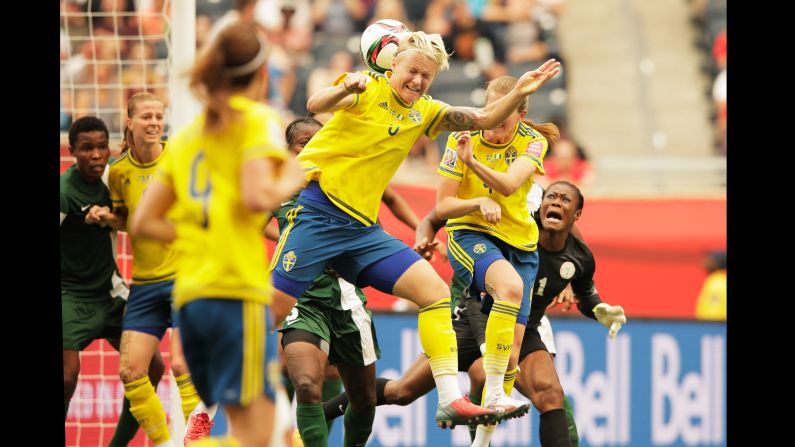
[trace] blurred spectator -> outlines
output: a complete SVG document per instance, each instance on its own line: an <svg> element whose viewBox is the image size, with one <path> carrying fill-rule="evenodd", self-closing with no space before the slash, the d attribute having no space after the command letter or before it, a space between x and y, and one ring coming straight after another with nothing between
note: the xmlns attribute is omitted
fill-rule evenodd
<svg viewBox="0 0 795 447"><path fill-rule="evenodd" d="M64 12L71 14L67 16L62 15L61 20L61 28L62 32L69 36L69 45L68 52L72 54L77 51L84 44L88 41L90 33L87 16L83 15L71 15L76 13L86 13L86 8L85 4L81 5L75 0L66 0L62 2Z"/></svg>
<svg viewBox="0 0 795 447"><path fill-rule="evenodd" d="M545 188L555 181L562 180L568 181L576 185L582 189L585 189L593 184L595 179L595 174L587 160L584 150L575 143L572 139L566 137L562 137L555 144L550 152L546 157L544 161L544 166L546 174L537 178L537 181Z"/></svg>
<svg viewBox="0 0 795 447"><path fill-rule="evenodd" d="M137 24L132 23L132 17L122 14L127 13L135 12L135 4L133 0L93 0L91 3L91 11L103 13L104 14L92 16L93 30L95 34L98 29L103 29L108 31L113 35L125 36L128 35L134 35L138 33L138 28ZM107 13L111 13L114 15L103 15Z"/></svg>
<svg viewBox="0 0 795 447"><path fill-rule="evenodd" d="M709 254L704 264L704 266L708 273L698 297L695 310L696 318L704 320L725 320L727 311L726 291L727 287L727 278L726 273L727 263L727 259L725 251L717 251Z"/></svg>
<svg viewBox="0 0 795 447"><path fill-rule="evenodd" d="M167 85L168 83L167 72L165 65L165 61L154 62L156 57L154 48L146 42L140 41L132 44L126 58L122 76L122 81L126 89L121 98L130 98L133 94L146 91L153 93L162 98L168 98ZM122 109L127 101L123 101L119 108Z"/></svg>
<svg viewBox="0 0 795 447"><path fill-rule="evenodd" d="M718 70L722 70L726 68L727 58L727 34L725 29L718 33L713 44L712 49L712 55L715 65Z"/></svg>
<svg viewBox="0 0 795 447"><path fill-rule="evenodd" d="M560 17L566 8L566 0L536 0L536 11L543 11L551 14L556 17Z"/></svg>
<svg viewBox="0 0 795 447"><path fill-rule="evenodd" d="M717 141L720 155L727 155L727 140L726 138L727 132L727 71L725 67L717 76L713 84L712 92L715 114L715 120L717 135Z"/></svg>
<svg viewBox="0 0 795 447"><path fill-rule="evenodd" d="M305 60L312 46L312 6L308 0L259 0L254 11L254 15L258 23L265 28L271 41L275 41L291 54L293 58L300 58L298 65L305 65L311 61Z"/></svg>
<svg viewBox="0 0 795 447"><path fill-rule="evenodd" d="M148 39L147 42L155 49L154 56L159 59L164 59L168 57L168 45L166 41L166 35L167 29L166 18L170 16L170 7L171 3L164 0L141 0L139 3L139 14L130 18L130 23L136 31L132 34L138 34L139 19L140 17L140 31L145 36L156 37L161 37L158 39Z"/></svg>
<svg viewBox="0 0 795 447"><path fill-rule="evenodd" d="M369 22L372 23L382 19L391 19L400 21L411 30L418 30L415 24L408 18L404 4L401 0L379 0L375 5L372 16Z"/></svg>
<svg viewBox="0 0 795 447"><path fill-rule="evenodd" d="M307 97L311 97L315 93L330 85L343 73L354 71L354 58L349 52L344 50L335 52L332 56L327 66L323 67L317 67L310 73L307 84ZM332 112L324 112L313 117L323 124L331 118Z"/></svg>
<svg viewBox="0 0 795 447"><path fill-rule="evenodd" d="M356 33L364 30L367 19L368 8L365 2L361 0L315 0L312 6L313 22L316 30L322 33L325 38L337 39L341 38L344 39Z"/></svg>
<svg viewBox="0 0 795 447"><path fill-rule="evenodd" d="M451 16L449 12L449 8L453 0L431 0L427 7L424 22L421 29L429 34L439 34L445 38L445 44L449 52L449 43L448 39L452 31Z"/></svg>
<svg viewBox="0 0 795 447"><path fill-rule="evenodd" d="M543 40L541 29L536 17L528 12L520 15L518 12L511 14L515 17L510 23L506 32L507 52L506 58L509 64L519 64L537 61L543 61L549 57L549 49L547 45ZM533 2L524 0L519 2L523 5L518 10L531 7Z"/></svg>

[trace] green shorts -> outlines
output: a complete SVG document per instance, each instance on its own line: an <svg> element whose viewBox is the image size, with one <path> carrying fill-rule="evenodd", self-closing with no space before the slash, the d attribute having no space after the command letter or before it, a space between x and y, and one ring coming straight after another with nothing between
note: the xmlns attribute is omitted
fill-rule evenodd
<svg viewBox="0 0 795 447"><path fill-rule="evenodd" d="M63 349L81 351L85 349L90 343L100 338L120 340L122 328L122 322L126 301L121 298L110 298L106 300L88 300L62 295L62 323Z"/></svg>
<svg viewBox="0 0 795 447"><path fill-rule="evenodd" d="M302 330L315 335L324 341L319 348L327 352L329 356L329 363L334 364L340 363L353 366L366 366L375 362L380 356L380 351L377 340L375 328L371 316L371 312L362 305L357 306L349 310L340 310L321 306L313 305L311 300L298 302L282 324L280 331L284 333L294 330Z"/></svg>

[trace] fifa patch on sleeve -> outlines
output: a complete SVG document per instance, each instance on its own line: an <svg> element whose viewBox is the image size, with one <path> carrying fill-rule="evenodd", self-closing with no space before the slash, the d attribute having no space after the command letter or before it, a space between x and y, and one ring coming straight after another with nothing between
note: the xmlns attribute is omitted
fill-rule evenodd
<svg viewBox="0 0 795 447"><path fill-rule="evenodd" d="M443 165L451 169L455 168L457 160L457 153L454 149L446 148L445 154L443 160Z"/></svg>
<svg viewBox="0 0 795 447"><path fill-rule="evenodd" d="M539 140L534 140L529 143L525 151L525 153L533 156L539 158L542 152L543 148L543 142Z"/></svg>

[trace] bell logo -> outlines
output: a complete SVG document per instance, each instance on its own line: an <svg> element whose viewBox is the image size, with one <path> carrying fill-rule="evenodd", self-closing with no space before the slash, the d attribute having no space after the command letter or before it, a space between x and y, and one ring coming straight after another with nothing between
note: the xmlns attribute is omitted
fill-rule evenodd
<svg viewBox="0 0 795 447"><path fill-rule="evenodd" d="M692 371L681 376L681 354L677 340L671 334L659 333L652 336L652 397L651 420L652 441L656 444L672 444L680 437L686 445L705 445L724 444L724 418L723 413L724 385L723 381L724 367L724 337L719 335L706 335L701 337L701 371Z"/></svg>

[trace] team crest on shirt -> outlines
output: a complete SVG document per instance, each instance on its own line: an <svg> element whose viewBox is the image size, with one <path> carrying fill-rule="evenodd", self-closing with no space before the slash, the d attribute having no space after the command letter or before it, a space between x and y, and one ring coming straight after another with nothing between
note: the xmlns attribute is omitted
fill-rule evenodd
<svg viewBox="0 0 795 447"><path fill-rule="evenodd" d="M505 152L505 158L506 164L510 166L516 159L517 157L517 152L514 146L510 146Z"/></svg>
<svg viewBox="0 0 795 447"><path fill-rule="evenodd" d="M537 158L541 155L543 148L543 142L539 140L535 140L528 143L525 153Z"/></svg>
<svg viewBox="0 0 795 447"><path fill-rule="evenodd" d="M447 148L443 160L443 165L451 169L455 167L457 159L457 152L451 148Z"/></svg>
<svg viewBox="0 0 795 447"><path fill-rule="evenodd" d="M290 250L292 251L287 252L283 257L282 264L285 271L288 272L292 269L296 262L297 257L295 256L294 251Z"/></svg>
<svg viewBox="0 0 795 447"><path fill-rule="evenodd" d="M568 260L561 265L560 270L560 277L566 280L570 279L574 276L576 269L573 263Z"/></svg>
<svg viewBox="0 0 795 447"><path fill-rule="evenodd" d="M418 111L414 110L410 110L408 114L409 119L413 122L418 124L421 123L422 119L422 114Z"/></svg>
<svg viewBox="0 0 795 447"><path fill-rule="evenodd" d="M480 244L476 244L473 248L473 251L478 254L481 254L485 252L486 251L486 247L485 244L479 243Z"/></svg>

